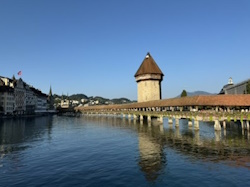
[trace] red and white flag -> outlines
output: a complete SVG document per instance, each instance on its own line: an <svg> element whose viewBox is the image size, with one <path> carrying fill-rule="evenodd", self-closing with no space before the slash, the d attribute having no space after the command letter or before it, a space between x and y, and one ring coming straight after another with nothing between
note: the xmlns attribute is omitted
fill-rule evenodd
<svg viewBox="0 0 250 187"><path fill-rule="evenodd" d="M22 75L22 71L20 71L17 73L20 77Z"/></svg>

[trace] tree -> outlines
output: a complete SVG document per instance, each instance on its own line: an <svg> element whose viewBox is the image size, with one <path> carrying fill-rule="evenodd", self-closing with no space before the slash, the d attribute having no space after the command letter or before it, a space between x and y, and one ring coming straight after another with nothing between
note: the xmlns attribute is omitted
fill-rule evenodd
<svg viewBox="0 0 250 187"><path fill-rule="evenodd" d="M183 90L181 94L181 97L186 97L187 95L187 94L186 90Z"/></svg>
<svg viewBox="0 0 250 187"><path fill-rule="evenodd" d="M246 86L246 94L250 94L250 82L249 80Z"/></svg>
<svg viewBox="0 0 250 187"><path fill-rule="evenodd" d="M14 81L16 81L16 79L14 75L12 77L13 82Z"/></svg>

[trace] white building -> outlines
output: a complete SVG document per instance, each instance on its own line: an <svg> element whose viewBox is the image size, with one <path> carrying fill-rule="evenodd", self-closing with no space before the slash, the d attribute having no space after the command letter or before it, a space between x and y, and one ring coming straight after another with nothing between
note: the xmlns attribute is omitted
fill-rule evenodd
<svg viewBox="0 0 250 187"><path fill-rule="evenodd" d="M4 77L0 76L0 113L7 114L25 114L42 113L47 112L48 106L47 98L48 96L40 91L40 90L34 88L25 83L21 78L17 80L15 78L14 80Z"/></svg>
<svg viewBox="0 0 250 187"><path fill-rule="evenodd" d="M35 113L43 113L47 112L47 95L43 93L39 90L32 87L31 88L32 92L33 91L35 98Z"/></svg>
<svg viewBox="0 0 250 187"><path fill-rule="evenodd" d="M72 106L73 104L74 106L79 104L79 101L75 100L70 101L72 102Z"/></svg>
<svg viewBox="0 0 250 187"><path fill-rule="evenodd" d="M88 99L81 99L82 104L83 103L88 101Z"/></svg>
<svg viewBox="0 0 250 187"><path fill-rule="evenodd" d="M70 100L66 99L62 99L61 102L61 108L69 108L71 105Z"/></svg>
<svg viewBox="0 0 250 187"><path fill-rule="evenodd" d="M26 94L26 114L33 114L35 111L36 101L36 97L35 93L34 93L29 85L25 84Z"/></svg>

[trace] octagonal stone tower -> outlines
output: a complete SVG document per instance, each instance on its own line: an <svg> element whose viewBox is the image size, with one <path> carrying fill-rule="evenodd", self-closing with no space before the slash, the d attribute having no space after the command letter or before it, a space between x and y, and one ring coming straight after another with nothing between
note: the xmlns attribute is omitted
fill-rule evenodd
<svg viewBox="0 0 250 187"><path fill-rule="evenodd" d="M161 82L163 79L164 74L162 72L150 54L148 52L145 58L136 73L135 76L137 84L138 96L138 102L142 102L154 100L160 100L161 98Z"/></svg>

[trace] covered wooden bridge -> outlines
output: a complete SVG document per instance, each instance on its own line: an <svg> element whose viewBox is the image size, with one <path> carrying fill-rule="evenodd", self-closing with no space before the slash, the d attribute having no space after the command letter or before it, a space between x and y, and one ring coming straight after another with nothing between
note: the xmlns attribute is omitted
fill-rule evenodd
<svg viewBox="0 0 250 187"><path fill-rule="evenodd" d="M195 128L199 130L199 120L211 121L215 121L215 130L221 130L220 121L223 122L223 126L225 126L225 121L236 120L242 120L242 127L249 129L250 113L250 94L243 94L241 95L220 95L198 96L187 97L167 99L151 101L134 103L117 105L99 105L83 107L78 107L74 109L78 111L85 114L119 114L125 116L127 115L129 119L133 116L134 119L140 118L141 121L146 116L150 123L152 117L158 117L159 121L163 121L163 117L168 117L170 124L174 117L176 125L178 125L178 119L183 118L191 119L190 121L194 120Z"/></svg>

